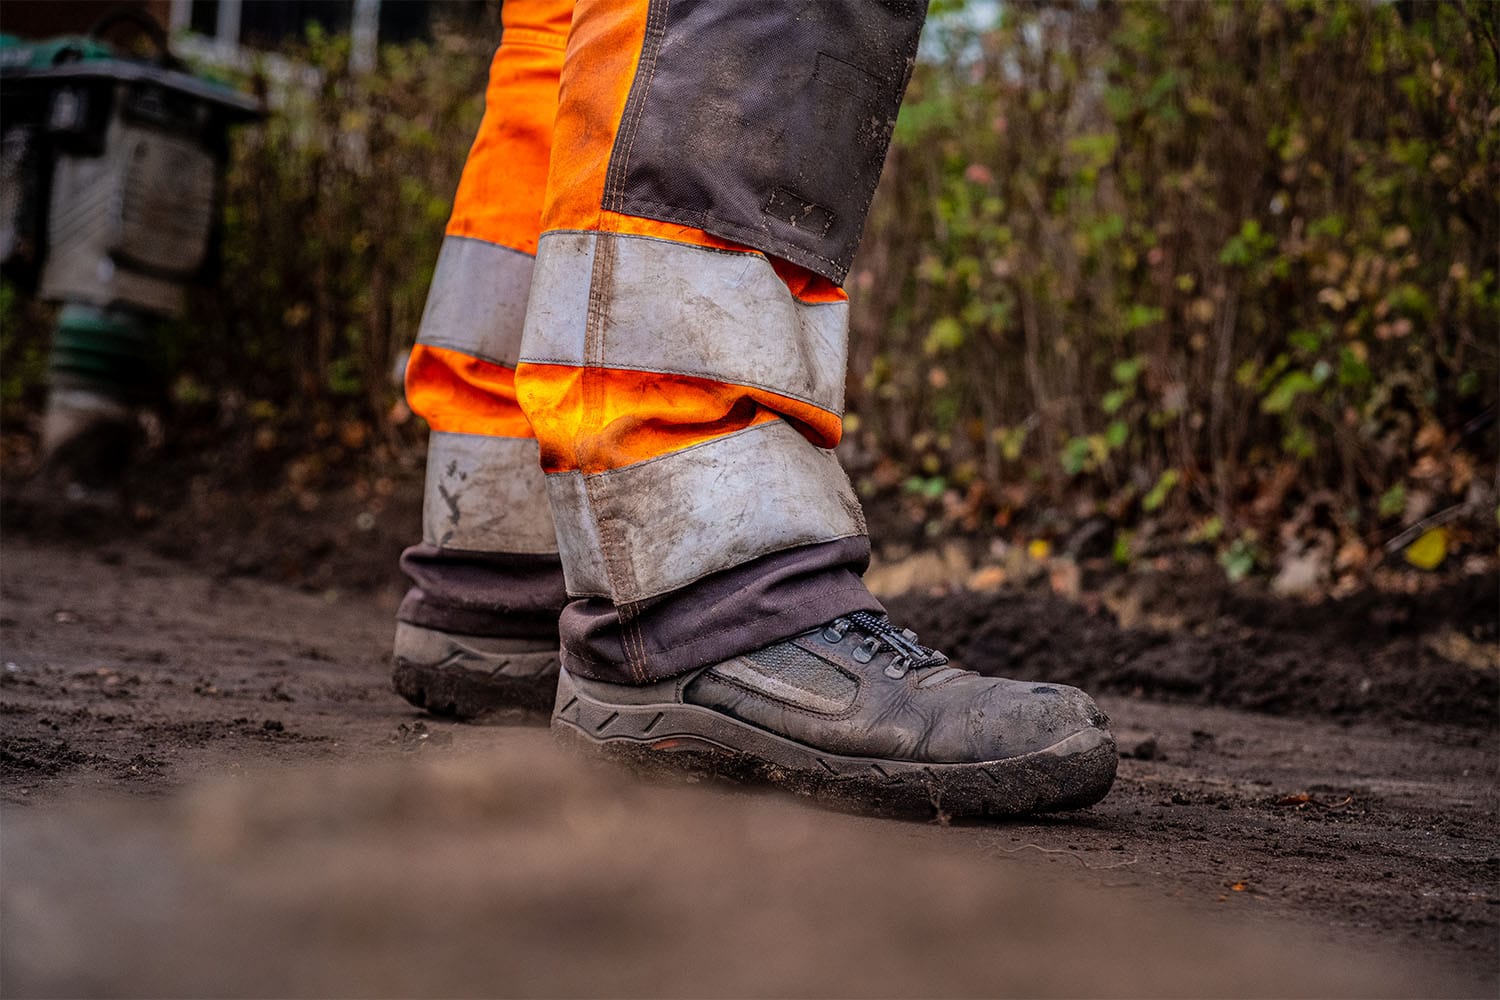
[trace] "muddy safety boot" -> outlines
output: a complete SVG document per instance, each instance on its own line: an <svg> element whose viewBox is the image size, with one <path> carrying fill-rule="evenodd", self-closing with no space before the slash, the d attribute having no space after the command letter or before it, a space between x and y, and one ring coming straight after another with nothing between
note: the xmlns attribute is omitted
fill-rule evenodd
<svg viewBox="0 0 1500 1000"><path fill-rule="evenodd" d="M944 655L919 644L913 632L894 627L886 617L861 610L773 645L646 687L606 683L561 672L552 725L560 737L593 753L644 767L776 785L849 810L885 815L1008 816L1083 808L1104 798L1115 778L1117 754L1107 719L1084 692L1072 687L987 677L951 666Z"/></svg>
<svg viewBox="0 0 1500 1000"><path fill-rule="evenodd" d="M392 680L396 691L409 702L432 713L465 721L544 721L554 702L560 670L557 640L514 639L463 635L398 621L394 647Z"/></svg>

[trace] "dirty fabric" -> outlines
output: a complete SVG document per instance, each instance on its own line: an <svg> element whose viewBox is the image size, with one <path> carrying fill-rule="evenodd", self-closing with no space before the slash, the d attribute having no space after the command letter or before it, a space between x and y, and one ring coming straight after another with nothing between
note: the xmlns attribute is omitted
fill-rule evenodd
<svg viewBox="0 0 1500 1000"><path fill-rule="evenodd" d="M408 547L401 556L401 567L412 583L398 612L399 621L459 634L524 639L549 639L558 636L558 612L566 602L561 566L556 555L521 555L502 553L467 553L444 550L424 543Z"/></svg>
<svg viewBox="0 0 1500 1000"><path fill-rule="evenodd" d="M901 98L913 66L926 3L865 0L814 0L734 3L723 0L656 0L643 45L643 53L612 157L606 207L614 211L687 224L789 260L840 283L847 275L890 140Z"/></svg>
<svg viewBox="0 0 1500 1000"><path fill-rule="evenodd" d="M842 289L909 73L926 4L896 0L579 0L564 17L564 0L507 0L506 34L492 72L485 122L466 166L427 315L407 372L408 398L435 430L422 544L402 562L415 583L401 616L417 624L463 621L472 634L525 635L555 600L565 661L589 677L640 682L660 678L777 641L849 611L879 607L859 580L869 555L863 514L833 451L841 436L849 305ZM518 447L499 445L505 439L536 448L529 470ZM545 185L537 184L536 163L545 154ZM536 516L543 496L552 517Z"/></svg>
<svg viewBox="0 0 1500 1000"><path fill-rule="evenodd" d="M398 614L404 622L468 634L522 638L555 637L557 615L566 599L535 435L515 399L514 377L533 266L572 0L524 0L505 5L503 38L492 61L483 120L463 170L414 347L405 372L408 405L431 427L421 543L407 550L401 564L413 583Z"/></svg>
<svg viewBox="0 0 1500 1000"><path fill-rule="evenodd" d="M563 664L570 671L596 680L642 682L659 680L761 648L855 610L884 611L858 578L869 562L868 538L858 537L782 551L705 578L692 587L633 606L621 606L596 598L571 601L562 613Z"/></svg>

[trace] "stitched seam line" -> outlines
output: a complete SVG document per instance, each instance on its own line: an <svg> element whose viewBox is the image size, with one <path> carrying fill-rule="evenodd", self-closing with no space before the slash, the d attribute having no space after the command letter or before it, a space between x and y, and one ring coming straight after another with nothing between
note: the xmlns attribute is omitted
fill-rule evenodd
<svg viewBox="0 0 1500 1000"><path fill-rule="evenodd" d="M539 242L547 237L555 234L568 235L605 236L615 239L623 239L657 242L677 247L685 247L707 253L739 257L758 256L768 259L770 255L765 251L751 247L741 250L712 247L690 242L651 235L619 232L603 229L588 230L578 229L551 229L540 235ZM790 295L797 306L810 308L826 306L848 306L848 300L820 301L810 301ZM682 222L690 225L692 220L667 219L666 221ZM826 261L822 258L809 254L818 260L837 265L838 261ZM636 215L632 218L654 219L650 216ZM753 230L744 230L755 235L765 235Z"/></svg>
<svg viewBox="0 0 1500 1000"><path fill-rule="evenodd" d="M581 473L585 479L607 477L669 459L700 449L709 447L742 435L746 435L758 431L766 431L781 426L791 427L783 420L774 420L750 426L662 455L647 459L628 465L596 473ZM816 449L831 454L831 449Z"/></svg>
<svg viewBox="0 0 1500 1000"><path fill-rule="evenodd" d="M555 550L545 550L521 552L506 550L472 549L444 546L433 546L442 550L443 554L460 556L464 555L487 556L516 554L517 555L531 555L552 556L557 554Z"/></svg>
<svg viewBox="0 0 1500 1000"><path fill-rule="evenodd" d="M644 107L654 73L661 36L664 32L668 0L650 0L639 63L623 115L620 132L616 137L615 146L607 173L605 189L601 207L610 208L623 200L623 191L630 153L634 138L644 112ZM616 161L614 151L619 151L622 140L624 144L623 155Z"/></svg>
<svg viewBox="0 0 1500 1000"><path fill-rule="evenodd" d="M429 436L435 437L440 435L470 437L498 441L536 441L535 436L494 435L476 432L433 430Z"/></svg>
<svg viewBox="0 0 1500 1000"><path fill-rule="evenodd" d="M505 251L519 256L530 262L535 262L535 254L476 236L460 233L444 233L444 240L463 241L474 243L483 247Z"/></svg>
<svg viewBox="0 0 1500 1000"><path fill-rule="evenodd" d="M504 49L510 47L529 47L560 51L565 51L567 36L537 29L517 28L503 30L499 48Z"/></svg>
<svg viewBox="0 0 1500 1000"><path fill-rule="evenodd" d="M551 358L536 358L523 356L515 363L576 368L594 367L615 371L624 371L674 375L699 378L722 385L739 386L764 390L786 398L806 403L836 416L842 416L842 405L829 406L827 400L822 400L767 383L735 378L726 374L680 368L656 367L634 364L620 364L602 363L598 365L580 364L577 359ZM450 346L420 339L418 343L434 346ZM451 348L462 353L473 354L461 348ZM482 360L490 360L480 355L472 355ZM505 367L514 367L500 362L493 362Z"/></svg>
<svg viewBox="0 0 1500 1000"><path fill-rule="evenodd" d="M483 549L466 546L451 546L440 541L429 539L423 541L444 553L469 553L490 555L499 554L551 555L558 554L557 546L547 547L520 541L497 540L498 548Z"/></svg>
<svg viewBox="0 0 1500 1000"><path fill-rule="evenodd" d="M707 212L686 210L644 198L634 197L629 204L644 206L658 210L664 221L678 222L709 230L702 222L711 222L731 231L737 236L743 235L752 238L765 240L766 232L726 220ZM784 240L778 240L785 246L815 260L831 265L843 271L848 270L842 261L828 258ZM623 207L617 210L624 214Z"/></svg>

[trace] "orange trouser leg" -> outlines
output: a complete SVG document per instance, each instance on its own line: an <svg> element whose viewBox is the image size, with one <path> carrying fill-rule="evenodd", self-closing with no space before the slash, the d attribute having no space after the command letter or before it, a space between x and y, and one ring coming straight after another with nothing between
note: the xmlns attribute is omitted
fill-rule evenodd
<svg viewBox="0 0 1500 1000"><path fill-rule="evenodd" d="M629 465L783 416L793 419L816 443L832 448L841 435L841 414L760 388L713 379L587 365L535 364L524 368L526 412L537 422L544 468L551 473L572 470L598 472ZM650 8L649 0L612 0L602 3L583 0L571 36L542 228L546 231L626 234L754 257L781 276L787 292L806 303L842 303L848 298L836 284L784 261L770 262L750 248L689 226L610 211L602 207L611 155L638 66ZM660 353L665 360L677 345L662 343Z"/></svg>
<svg viewBox="0 0 1500 1000"><path fill-rule="evenodd" d="M415 585L401 611L402 620L452 631L486 634L553 631L563 596L556 560L557 547L534 435L515 398L515 370L535 256L572 0L508 0L503 9L503 37L492 61L483 120L464 167L417 340L406 370L407 402L431 427L422 544L407 551L402 562Z"/></svg>
<svg viewBox="0 0 1500 1000"><path fill-rule="evenodd" d="M868 554L863 518L849 483L831 452L841 436L848 302L840 286L848 255L823 252L819 237L844 226L869 203L830 207L796 178L739 184L742 205L723 212L692 183L739 171L734 131L749 129L773 144L781 133L753 72L759 52L740 51L739 63L700 81L693 78L693 54L735 49L735 31L753 33L768 57L775 39L823 16L818 6L726 0L689 7L656 0L578 0L564 63L538 254L515 385L517 398L538 437L569 595L576 599L563 614L563 659L570 668L600 676L619 666L635 681L678 672L751 641L762 645L857 607L878 607L850 573ZM713 632L742 636L682 653L691 643L676 626L705 611L682 597L711 580L754 590L746 566L786 576L785 555L820 547L831 556L797 565L798 580L824 574L836 599L766 596L754 614L780 619L781 635L766 635L716 606ZM820 39L804 66L823 95L813 114L833 114L847 88L888 86L844 57L824 59ZM724 133L722 146L693 152L680 203L651 200L677 179L661 137L674 114L698 137ZM856 114L855 132L874 136L876 175L888 135ZM671 605L676 624L653 635L639 623ZM656 175L632 184L630 167L651 160Z"/></svg>
<svg viewBox="0 0 1500 1000"><path fill-rule="evenodd" d="M407 372L408 404L437 431L520 437L534 437L514 398L514 369L531 270L537 245L565 45L573 0L513 0L503 8L504 34L491 65L484 118L463 170L422 329Z"/></svg>

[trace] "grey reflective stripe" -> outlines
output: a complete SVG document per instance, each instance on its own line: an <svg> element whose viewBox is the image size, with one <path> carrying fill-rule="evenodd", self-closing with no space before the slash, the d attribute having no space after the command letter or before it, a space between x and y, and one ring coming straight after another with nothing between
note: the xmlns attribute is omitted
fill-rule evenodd
<svg viewBox="0 0 1500 1000"><path fill-rule="evenodd" d="M598 474L561 473L547 476L568 591L575 596L601 596L622 605L674 591L703 577L787 548L865 534L864 518L850 484L832 451L815 447L787 422L775 420L644 462Z"/></svg>
<svg viewBox="0 0 1500 1000"><path fill-rule="evenodd" d="M540 468L538 443L533 439L509 438L447 432L432 432L429 444L423 519L423 540L428 544L451 550L537 554L554 554L558 547L547 495L546 479Z"/></svg>
<svg viewBox="0 0 1500 1000"><path fill-rule="evenodd" d="M547 475L546 480L554 518L565 527L557 531L557 542L567 593L577 596L610 596L599 536L582 474L575 471Z"/></svg>
<svg viewBox="0 0 1500 1000"><path fill-rule="evenodd" d="M535 260L531 255L479 239L451 235L444 238L417 337L420 344L453 349L496 364L513 367L517 364Z"/></svg>
<svg viewBox="0 0 1500 1000"><path fill-rule="evenodd" d="M555 231L542 235L521 357L524 362L617 368L686 375L761 388L841 414L843 409L847 345L848 308L845 302L803 303L792 296L767 259L759 254L722 251L642 236ZM605 314L596 318L597 342L588 343L590 305ZM595 268L601 241L608 241L608 268Z"/></svg>

